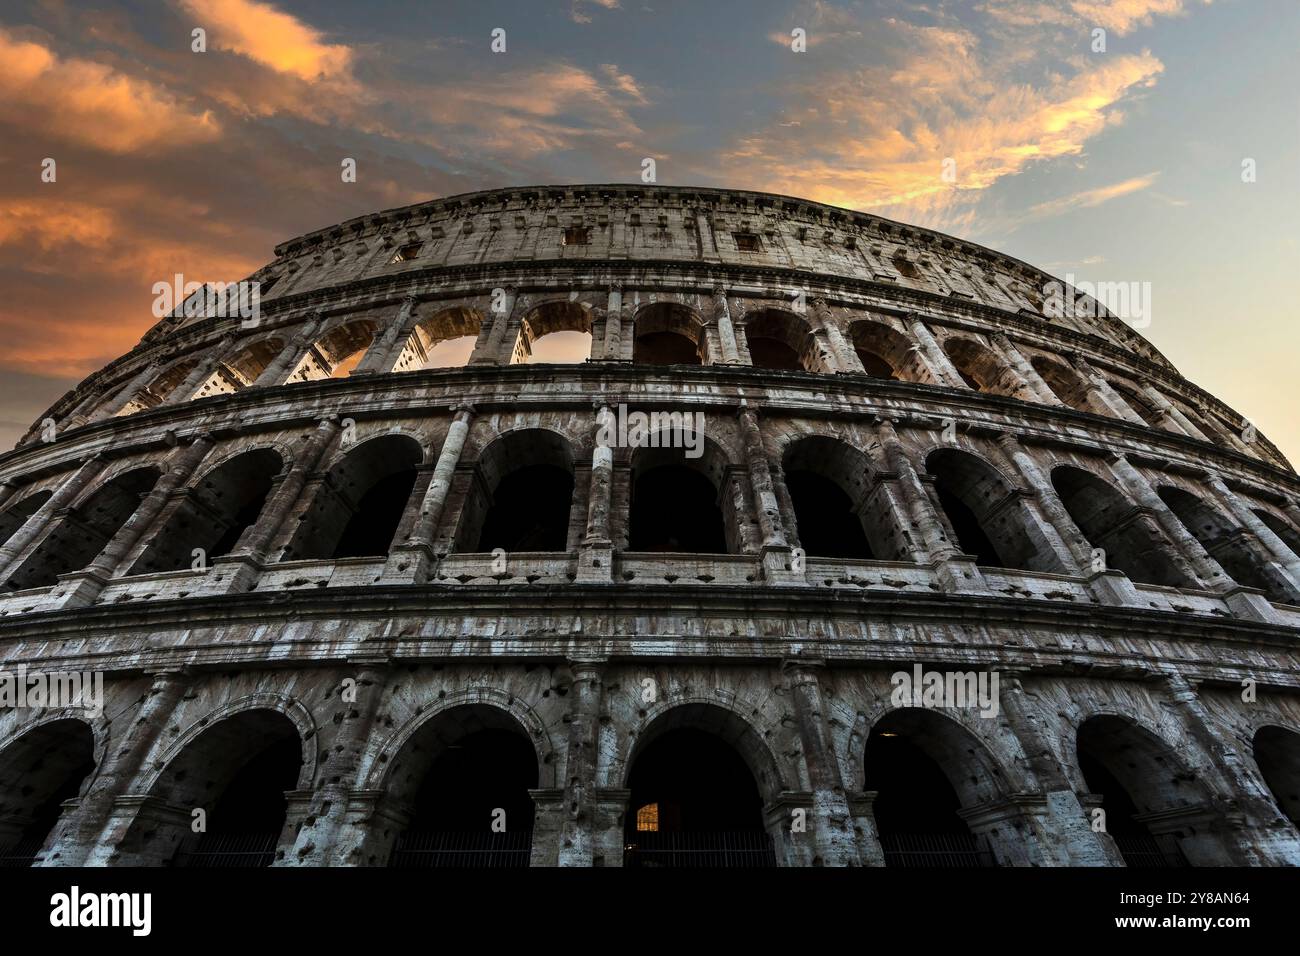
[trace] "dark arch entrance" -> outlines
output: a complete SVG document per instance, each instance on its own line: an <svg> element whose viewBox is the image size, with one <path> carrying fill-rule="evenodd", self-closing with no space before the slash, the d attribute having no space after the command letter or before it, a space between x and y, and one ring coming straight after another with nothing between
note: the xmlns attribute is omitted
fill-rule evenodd
<svg viewBox="0 0 1300 956"><path fill-rule="evenodd" d="M861 520L855 512L853 501L837 483L815 471L800 469L786 470L785 479L795 512L800 545L811 556L859 559L871 559L875 557L864 533Z"/></svg>
<svg viewBox="0 0 1300 956"><path fill-rule="evenodd" d="M696 553L727 553L722 515L717 503L718 492L706 476L684 465L662 464L635 475L632 493L630 548L634 551Z"/></svg>
<svg viewBox="0 0 1300 956"><path fill-rule="evenodd" d="M1177 867L1192 865L1226 865L1232 862L1214 828L1217 822L1203 786L1164 742L1127 719L1109 714L1086 719L1077 731L1076 747L1079 767L1090 792L1101 797L1100 807L1105 813L1105 832L1110 835L1128 866Z"/></svg>
<svg viewBox="0 0 1300 956"><path fill-rule="evenodd" d="M474 470L474 484L462 513L455 550L462 552L490 552L499 547L507 552L530 551L562 552L568 550L574 497L573 454L568 442L560 435L542 428L507 432L484 449Z"/></svg>
<svg viewBox="0 0 1300 956"><path fill-rule="evenodd" d="M632 361L637 364L664 365L702 365L707 351L706 339L701 321L690 309L675 303L658 303L648 307L637 314L635 321L635 336Z"/></svg>
<svg viewBox="0 0 1300 956"><path fill-rule="evenodd" d="M874 793L873 812L886 866L904 868L952 868L996 866L998 862L987 834L975 835L959 812L990 801L998 794L997 772L991 761L983 757L981 745L950 719L925 710L908 708L888 714L875 725L867 741L863 790Z"/></svg>
<svg viewBox="0 0 1300 956"><path fill-rule="evenodd" d="M85 722L74 719L63 719L44 724L22 735L0 753L0 868L32 866L59 821L62 802L77 797L85 780L95 768L93 732Z"/></svg>
<svg viewBox="0 0 1300 956"><path fill-rule="evenodd" d="M529 866L535 810L531 792L538 787L539 770L535 747L518 722L506 712L488 705L464 705L438 715L421 727L403 747L390 774L386 797L394 812L407 818L404 830L397 836L388 866L432 868L512 868Z"/></svg>
<svg viewBox="0 0 1300 956"><path fill-rule="evenodd" d="M1300 733L1276 726L1267 726L1260 729L1254 737L1253 748L1255 759L1260 771L1282 814L1300 829Z"/></svg>
<svg viewBox="0 0 1300 956"><path fill-rule="evenodd" d="M772 839L764 826L763 802L759 786L745 758L723 737L688 724L685 717L673 718L671 712L660 719L666 727L636 749L628 779L631 796L624 822L625 867L775 867Z"/></svg>

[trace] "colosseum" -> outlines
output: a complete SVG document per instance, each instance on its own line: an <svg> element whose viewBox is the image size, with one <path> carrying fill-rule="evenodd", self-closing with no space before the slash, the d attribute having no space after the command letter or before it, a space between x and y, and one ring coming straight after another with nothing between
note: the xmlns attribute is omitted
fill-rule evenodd
<svg viewBox="0 0 1300 956"><path fill-rule="evenodd" d="M1235 411L1184 379L1146 339L1087 295L1054 314L1043 299L1053 277L1008 256L935 232L791 197L718 189L604 185L496 189L370 214L284 242L262 270L255 316L170 312L133 349L65 394L0 461L0 758L0 862L8 866L1176 866L1300 864L1300 481L1278 449ZM85 675L79 697L54 693Z"/></svg>

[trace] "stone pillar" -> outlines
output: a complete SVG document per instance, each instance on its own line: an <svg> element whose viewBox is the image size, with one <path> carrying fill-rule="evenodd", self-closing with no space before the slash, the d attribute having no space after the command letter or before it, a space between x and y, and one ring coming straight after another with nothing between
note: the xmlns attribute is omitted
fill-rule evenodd
<svg viewBox="0 0 1300 956"><path fill-rule="evenodd" d="M1207 482L1238 523L1251 533L1266 553L1262 555L1278 577L1289 586L1294 595L1300 595L1300 557L1293 552L1216 473L1206 473Z"/></svg>
<svg viewBox="0 0 1300 956"><path fill-rule="evenodd" d="M198 389L221 365L236 340L234 333L228 333L207 350L207 354L200 358L195 367L181 384L162 400L161 405L177 405L189 401Z"/></svg>
<svg viewBox="0 0 1300 956"><path fill-rule="evenodd" d="M93 603L112 577L116 575L123 560L150 530L159 530L158 518L175 490L185 484L214 445L213 437L203 434L193 440L155 484L139 505L95 559L86 568L62 577L63 592L59 602L59 608L86 607Z"/></svg>
<svg viewBox="0 0 1300 956"><path fill-rule="evenodd" d="M1161 416L1160 427L1168 428L1169 423L1173 422L1173 430L1203 441L1208 441L1207 436L1179 409L1162 393L1150 385L1143 384L1139 386L1144 394L1150 399Z"/></svg>
<svg viewBox="0 0 1300 956"><path fill-rule="evenodd" d="M593 866L598 841L593 831L599 723L603 691L603 659L570 659L573 680L570 696L563 806L557 861L558 866Z"/></svg>
<svg viewBox="0 0 1300 956"><path fill-rule="evenodd" d="M603 358L607 360L619 360L622 354L623 346L623 294L620 286L612 286L608 295L605 323L605 335L603 345Z"/></svg>
<svg viewBox="0 0 1300 956"><path fill-rule="evenodd" d="M382 334L375 337L367 351L351 375L385 374L390 371L396 358L395 352L400 351L409 335L415 317L416 295L409 295L405 298L397 316L387 327Z"/></svg>
<svg viewBox="0 0 1300 956"><path fill-rule="evenodd" d="M732 500L730 512L733 517L737 546L742 554L757 554L762 548L762 536L759 530L759 523L754 513L750 491L751 484L748 471L744 466L732 465L725 470L724 489L720 492L720 496L724 494Z"/></svg>
<svg viewBox="0 0 1300 956"><path fill-rule="evenodd" d="M1075 367L1083 376L1088 389L1089 397L1093 404L1112 416L1123 419L1140 426L1147 427L1147 423L1109 383L1080 353L1073 357Z"/></svg>
<svg viewBox="0 0 1300 956"><path fill-rule="evenodd" d="M732 323L729 306L725 290L720 288L715 290L713 294L714 308L714 319L719 338L722 360L720 364L739 364L739 356L735 330Z"/></svg>
<svg viewBox="0 0 1300 956"><path fill-rule="evenodd" d="M927 367L936 384L947 387L966 388L966 384L921 317L915 314L909 314L904 321L916 342L923 362Z"/></svg>
<svg viewBox="0 0 1300 956"><path fill-rule="evenodd" d="M1025 691L1020 672L1001 669L1000 700L1005 721L1020 744L1029 764L1029 769L1045 798L1045 819L1031 813L1029 822L1043 824L1033 829L1046 864L1065 866L1119 866L1122 861L1112 841L1104 839L1092 829L1090 817L1050 741L1051 735L1043 726L1037 698Z"/></svg>
<svg viewBox="0 0 1300 956"><path fill-rule="evenodd" d="M802 572L792 572L790 566L790 547L786 538L779 505L756 413L752 407L743 404L737 413L759 528L762 536L762 561L765 575L771 580L783 582L803 578Z"/></svg>
<svg viewBox="0 0 1300 956"><path fill-rule="evenodd" d="M90 422L97 422L114 416L123 409L132 398L151 383L160 373L153 363L148 363L107 401L100 405L85 421Z"/></svg>
<svg viewBox="0 0 1300 956"><path fill-rule="evenodd" d="M270 387L285 384L288 376L296 369L304 352L314 344L317 333L324 321L323 315L318 312L296 334L291 337L276 357L263 371L252 384L257 387Z"/></svg>
<svg viewBox="0 0 1300 956"><path fill-rule="evenodd" d="M1033 367L1016 346L1005 334L998 333L991 336L992 342L1015 371L1015 377L1043 404L1065 407L1066 403L1061 400ZM1022 391L1018 386L1017 391Z"/></svg>
<svg viewBox="0 0 1300 956"><path fill-rule="evenodd" d="M1200 700L1196 683L1175 672L1165 674L1166 687L1175 704L1175 711L1186 734L1210 760L1213 769L1221 779L1206 786L1212 793L1211 804L1227 832L1220 835L1232 866L1292 865L1300 855L1300 834L1281 816L1266 785L1221 731Z"/></svg>
<svg viewBox="0 0 1300 956"><path fill-rule="evenodd" d="M811 827L815 852L814 865L853 866L860 864L858 840L830 730L826 720L818 675L824 666L822 662L787 660L781 665L789 687L805 765L812 790Z"/></svg>
<svg viewBox="0 0 1300 956"><path fill-rule="evenodd" d="M58 830L47 844L53 847L53 855L46 854L45 866L103 865L113 854L124 829L111 827L110 822L121 795L130 794L152 748L169 721L190 682L189 674L183 668L155 672L150 687L134 719L118 718L110 729L110 739L103 758L75 812L61 820Z"/></svg>
<svg viewBox="0 0 1300 956"><path fill-rule="evenodd" d="M15 479L10 478L0 481L0 513L15 495L19 485Z"/></svg>
<svg viewBox="0 0 1300 956"><path fill-rule="evenodd" d="M819 297L814 300L812 313L826 338L831 352L837 363L836 371L863 374L865 371L855 349L845 338L843 333L832 316L825 300Z"/></svg>
<svg viewBox="0 0 1300 956"><path fill-rule="evenodd" d="M456 469L475 414L473 405L460 405L453 409L454 414L420 507L419 519L403 541L392 548L383 575L385 580L413 583L425 583L431 573L436 556L434 552L434 540Z"/></svg>
<svg viewBox="0 0 1300 956"><path fill-rule="evenodd" d="M1074 573L1090 572L1092 547L1069 515L1049 479L1036 464L1015 435L1009 432L1000 432L997 436L997 443L1007 458L1019 472L1028 488L1032 490L1047 519L1072 561Z"/></svg>
<svg viewBox="0 0 1300 956"><path fill-rule="evenodd" d="M595 434L588 501L588 510L585 536L580 547L577 574L577 583L606 583L612 581L612 556L613 552L610 524L610 513L612 500L613 450L608 441L614 427L613 415L608 405L601 403L597 407Z"/></svg>
<svg viewBox="0 0 1300 956"><path fill-rule="evenodd" d="M350 677L356 684L340 683L336 690L338 697L334 704L336 729L331 747L321 750L324 755L318 772L319 782L314 790L308 794L302 824L296 835L287 865L308 866L331 865L356 865L359 861L356 857L344 858L354 847L340 845L354 788L360 786L357 776L387 684L387 658L378 656L354 659L351 663L358 669Z"/></svg>
<svg viewBox="0 0 1300 956"><path fill-rule="evenodd" d="M102 471L107 459L102 453L89 457L75 473L65 480L53 493L10 537L0 549L0 582L5 578L26 550L48 531L56 514L69 507Z"/></svg>
<svg viewBox="0 0 1300 956"><path fill-rule="evenodd" d="M505 287L497 309L498 303L494 295L492 302L492 318L490 323L486 324L486 338L482 334L468 362L472 365L481 365L508 364L510 352L506 351L503 362L504 339L512 318L517 299L517 291L512 287Z"/></svg>

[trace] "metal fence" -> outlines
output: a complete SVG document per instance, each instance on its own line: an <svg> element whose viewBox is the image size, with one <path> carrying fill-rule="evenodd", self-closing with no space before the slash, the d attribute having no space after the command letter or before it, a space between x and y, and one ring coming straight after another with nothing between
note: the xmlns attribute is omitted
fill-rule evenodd
<svg viewBox="0 0 1300 956"><path fill-rule="evenodd" d="M625 847L624 867L742 868L776 867L776 860L771 835L760 831L734 832L637 832Z"/></svg>
<svg viewBox="0 0 1300 956"><path fill-rule="evenodd" d="M880 841L887 867L914 868L969 868L994 867L998 865L993 853L972 834L926 833L898 834L881 834Z"/></svg>
<svg viewBox="0 0 1300 956"><path fill-rule="evenodd" d="M532 834L530 830L500 833L421 831L408 831L399 835L389 861L389 867L420 868L524 868L529 866L531 852Z"/></svg>
<svg viewBox="0 0 1300 956"><path fill-rule="evenodd" d="M279 833L253 833L249 834L204 834L192 848L181 850L172 862L174 866L192 868L255 868L271 866Z"/></svg>
<svg viewBox="0 0 1300 956"><path fill-rule="evenodd" d="M1176 845L1166 851L1155 838L1148 834L1112 836L1127 866L1135 868L1181 868L1190 866Z"/></svg>

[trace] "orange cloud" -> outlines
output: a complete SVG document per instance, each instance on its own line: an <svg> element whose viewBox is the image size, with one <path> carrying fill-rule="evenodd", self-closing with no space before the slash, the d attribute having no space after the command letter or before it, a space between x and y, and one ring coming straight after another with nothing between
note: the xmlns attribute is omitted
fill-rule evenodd
<svg viewBox="0 0 1300 956"><path fill-rule="evenodd" d="M245 56L279 73L290 74L308 81L324 78L339 78L348 73L352 60L352 52L346 45L333 45L323 42L321 32L269 4L248 0L180 0L181 5L198 19L196 25L205 28L213 45Z"/></svg>
<svg viewBox="0 0 1300 956"><path fill-rule="evenodd" d="M222 130L208 111L196 113L183 105L168 91L147 81L122 74L101 63L77 58L62 58L40 43L20 40L0 28L0 119L26 128L30 133L47 134L119 154L216 139Z"/></svg>
<svg viewBox="0 0 1300 956"><path fill-rule="evenodd" d="M1094 207L1123 196L1147 189L1155 182L1159 174L1153 172L1143 176L1131 178L1120 182L1079 192L1035 205L1030 208L1027 219L1048 218L1074 209Z"/></svg>

